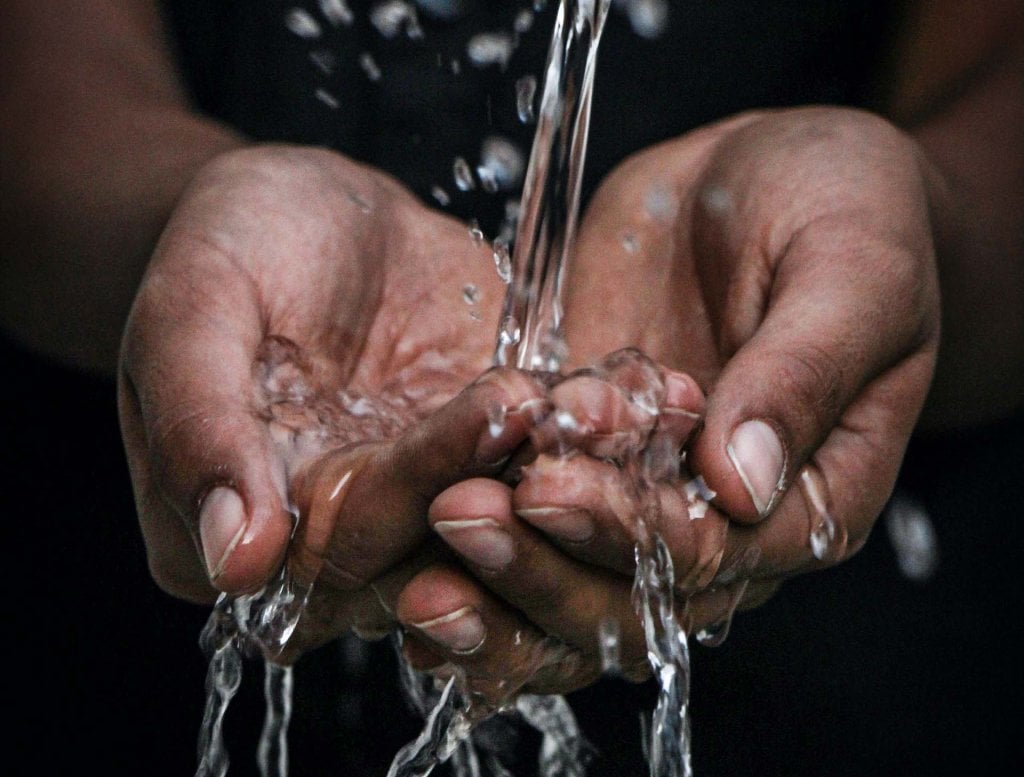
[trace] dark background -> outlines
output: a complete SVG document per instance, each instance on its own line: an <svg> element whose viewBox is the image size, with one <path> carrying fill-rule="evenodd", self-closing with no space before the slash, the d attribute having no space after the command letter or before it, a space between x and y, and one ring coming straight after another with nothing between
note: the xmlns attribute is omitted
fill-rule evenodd
<svg viewBox="0 0 1024 777"><path fill-rule="evenodd" d="M941 559L936 575L924 584L902 578L881 521L862 553L838 568L792 581L764 608L738 617L728 641L718 649L695 648L692 697L696 777L752 775L1005 775L1024 767L1020 560L1024 542L1024 418L999 425L912 443L899 487L925 505L937 530ZM163 595L148 576L118 432L112 383L42 360L0 336L0 510L8 559L4 604L6 665L4 696L15 721L4 774L48 775L89 768L108 775L182 776L193 773L205 669L197 638L207 612ZM378 40L362 25L321 43L340 52L340 68L329 78L309 68L309 43L288 35L280 23L283 4L226 2L170 3L169 13L189 83L199 106L259 138L328 143L397 173L425 197L436 182L450 186L450 161L456 154L472 158L484 134L497 131L528 145L530 130L517 125L509 86L521 72L536 72L551 20L540 19L504 73L466 69L458 79L435 68L435 50ZM714 2L681 4L666 41L640 42L614 14L601 52L588 187L629 150L748 107L815 102L870 104L892 3ZM364 651L342 642L299 662L292 736L293 775L383 775L391 755L419 729L398 696L389 646ZM594 775L641 774L637 711L652 702L651 688L608 681L573 698L585 730L601 754ZM261 712L259 668L250 666L241 697L228 717L235 775L251 774ZM482 13L479 4L464 22L427 29L433 46L457 54ZM502 200L456 196L451 212L494 226ZM372 88L354 64L358 52L373 49L386 77ZM311 96L316 85L330 88L350 108L333 114Z"/></svg>

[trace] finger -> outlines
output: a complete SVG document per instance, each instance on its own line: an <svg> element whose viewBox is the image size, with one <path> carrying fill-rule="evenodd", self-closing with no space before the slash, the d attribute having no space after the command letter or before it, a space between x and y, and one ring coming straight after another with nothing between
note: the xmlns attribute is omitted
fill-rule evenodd
<svg viewBox="0 0 1024 777"><path fill-rule="evenodd" d="M695 380L685 373L664 369L665 394L662 405L659 409L657 424L657 432L666 436L675 450L679 451L699 425L706 408L706 400L703 392Z"/></svg>
<svg viewBox="0 0 1024 777"><path fill-rule="evenodd" d="M861 549L892 490L910 430L908 419L899 404L908 386L923 378L932 369L929 355L917 353L870 383L847 411L842 424L834 429L809 461L797 474L793 485L767 520L747 527L733 525L729 530L723 569L745 553L757 555L756 564L744 573L755 578L782 577L835 564Z"/></svg>
<svg viewBox="0 0 1024 777"><path fill-rule="evenodd" d="M325 583L341 590L353 591L367 586L414 551L429 535L426 518L430 503L441 491L460 479L481 475L494 475L529 434L543 390L528 374L509 369L493 369L434 413L411 426L393 441L340 449L326 455L296 477L296 500L301 516L290 558L297 571L311 580L320 576Z"/></svg>
<svg viewBox="0 0 1024 777"><path fill-rule="evenodd" d="M327 643L350 630L363 639L376 640L387 636L398 624L395 613L400 593L423 570L435 564L452 561L453 555L443 544L435 540L422 545L407 559L397 564L367 586L354 590L340 590L320 580L313 586L296 627L284 648L275 660L285 663L293 661L306 652ZM293 571L293 578L302 576L302 571Z"/></svg>
<svg viewBox="0 0 1024 777"><path fill-rule="evenodd" d="M216 591L210 584L209 577L201 555L196 553L194 540L180 515L175 512L155 486L145 432L138 400L128 381L119 376L117 389L119 418L134 494L137 514L141 519L150 573L160 587L175 596L198 603L209 604L216 598Z"/></svg>
<svg viewBox="0 0 1024 777"><path fill-rule="evenodd" d="M722 513L709 505L701 481L677 477L645 486L631 481L635 474L610 464L585 457L563 458L543 456L523 471L523 478L513 493L512 502L516 515L544 534L567 555L577 560L628 575L634 572L638 520L645 507L640 496L643 489L650 488L649 496L656 508L654 529L660 534L673 559L677 586L682 592L702 588L718 573L725 548L728 521Z"/></svg>
<svg viewBox="0 0 1024 777"><path fill-rule="evenodd" d="M734 351L709 395L704 427L693 445L691 462L718 494L716 503L736 519L752 521L768 516L803 463L841 419L864 385L891 365L917 350L934 351L935 320L925 303L929 290L922 288L922 258L908 247L865 233L857 224L841 219L815 221L803 229L788 246L771 280L771 298L765 300L762 320L752 320L749 309L726 310L723 315L734 324L722 331L725 352ZM928 369L901 388L893 419L900 433L910 428L917 417L931 376ZM897 397L881 399L892 404Z"/></svg>
<svg viewBox="0 0 1024 777"><path fill-rule="evenodd" d="M526 685L535 682L557 683L563 691L594 680L592 669L582 677L579 653L556 640L547 638L524 618L503 604L477 582L455 566L439 564L426 568L408 583L399 596L396 613L399 620L413 637L404 653L415 668L422 670L436 669L438 657L445 664L457 664L472 692L483 694L492 703L505 703Z"/></svg>
<svg viewBox="0 0 1024 777"><path fill-rule="evenodd" d="M184 288L193 289L187 296L168 295L166 288L184 282L164 271L158 257L136 300L127 328L122 363L123 397L132 397L128 429L132 475L145 497L140 502L140 518L153 569L173 570L177 588L198 589L212 585L223 592L242 593L262 586L281 562L292 526L284 491L284 470L267 430L253 404L252 370L262 335L262 322L247 281L239 279L225 256L201 244L189 245L191 274ZM183 543L185 532L195 538L205 564L195 564L195 545ZM154 495L158 493L168 509L160 509ZM181 522L186 532L170 527L173 521ZM170 246L165 253L185 248Z"/></svg>
<svg viewBox="0 0 1024 777"><path fill-rule="evenodd" d="M611 618L634 627L622 631L622 652L626 665L635 668L644 664L646 651L643 634L636 622L631 600L632 575L620 575L575 561L550 544L537 532L512 514L509 487L495 481L476 479L458 483L440 495L431 507L430 522L435 531L460 557L469 570L492 592L521 612L541 630L582 651L585 656L599 655L598 626L603 619Z"/></svg>

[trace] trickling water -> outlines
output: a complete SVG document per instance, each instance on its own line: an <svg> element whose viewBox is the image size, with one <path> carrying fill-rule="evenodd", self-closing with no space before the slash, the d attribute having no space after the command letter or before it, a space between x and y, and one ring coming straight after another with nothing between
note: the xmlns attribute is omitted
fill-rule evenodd
<svg viewBox="0 0 1024 777"><path fill-rule="evenodd" d="M536 77L528 75L520 78L516 83L517 114L520 121L525 124L531 122L535 119L534 102L537 85Z"/></svg>
<svg viewBox="0 0 1024 777"><path fill-rule="evenodd" d="M299 585L284 566L277 577L263 589L255 594L232 598L222 593L201 635L201 644L209 657L207 681L207 702L199 737L199 765L195 777L225 777L230 760L223 741L222 726L225 713L241 682L244 655L262 655L267 659L266 670L267 715L259 748L258 757L265 777L284 777L287 768L286 737L291 701L291 670L274 665L271 660L279 655L293 632L310 594L311 587Z"/></svg>
<svg viewBox="0 0 1024 777"><path fill-rule="evenodd" d="M265 662L264 693L266 704L266 714L257 753L258 763L262 777L287 777L288 766L287 732L291 714L293 672L292 667Z"/></svg>
<svg viewBox="0 0 1024 777"><path fill-rule="evenodd" d="M521 338L513 344L499 337L495 355L495 364L557 372L562 360L542 350L542 343L562 338L562 285L575 232L589 125L591 98L599 43L610 0L563 0L558 10L547 60L539 117L523 190L513 258L513 281L505 300L502 320L514 319L521 326Z"/></svg>
<svg viewBox="0 0 1024 777"><path fill-rule="evenodd" d="M599 625L599 644L602 672L613 675L621 672L620 651L621 626L616 618L603 618Z"/></svg>
<svg viewBox="0 0 1024 777"><path fill-rule="evenodd" d="M464 158L458 156L453 162L453 175L457 188L461 191L469 191L475 188L475 183L471 168Z"/></svg>
<svg viewBox="0 0 1024 777"><path fill-rule="evenodd" d="M885 513L885 523L889 537L896 554L899 568L903 575L912 580L923 582L931 578L938 567L939 555L937 532L924 507L916 500L902 490L898 490L894 495Z"/></svg>

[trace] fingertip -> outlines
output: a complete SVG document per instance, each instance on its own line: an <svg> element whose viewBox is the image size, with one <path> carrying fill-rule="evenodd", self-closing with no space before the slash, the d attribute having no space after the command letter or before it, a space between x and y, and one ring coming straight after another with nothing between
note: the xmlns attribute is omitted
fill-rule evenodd
<svg viewBox="0 0 1024 777"><path fill-rule="evenodd" d="M764 519L770 514L784 492L788 454L777 425L763 419L756 418L742 421L728 431L718 431L712 423L699 435L690 457L691 469L703 477L708 486L716 492L715 503L733 519L745 523L754 523Z"/></svg>
<svg viewBox="0 0 1024 777"><path fill-rule="evenodd" d="M249 508L237 489L223 485L211 489L202 501L199 514L199 535L202 552L211 584L220 591L232 594L249 592L262 586L279 567L285 555L292 528L292 518L275 503Z"/></svg>
<svg viewBox="0 0 1024 777"><path fill-rule="evenodd" d="M704 413L706 403L704 393L693 377L686 373L665 368L664 373L665 394L664 401L665 407L690 413L699 417Z"/></svg>
<svg viewBox="0 0 1024 777"><path fill-rule="evenodd" d="M428 520L432 526L440 522L475 519L480 517L497 516L509 513L512 489L503 483L489 478L473 478L455 484L446 489L434 499L428 510Z"/></svg>

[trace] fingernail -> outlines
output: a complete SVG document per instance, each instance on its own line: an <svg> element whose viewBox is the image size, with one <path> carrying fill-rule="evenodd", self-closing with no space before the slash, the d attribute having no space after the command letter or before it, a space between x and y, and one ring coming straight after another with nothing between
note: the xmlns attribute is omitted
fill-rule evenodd
<svg viewBox="0 0 1024 777"><path fill-rule="evenodd" d="M516 511L516 514L544 533L569 542L585 542L593 537L595 529L593 522L586 512L576 509L549 507L542 508L526 508Z"/></svg>
<svg viewBox="0 0 1024 777"><path fill-rule="evenodd" d="M221 575L232 553L244 535L247 525L244 503L238 493L231 488L222 486L212 489L203 500L199 516L199 531L205 561L210 579L214 582Z"/></svg>
<svg viewBox="0 0 1024 777"><path fill-rule="evenodd" d="M534 423L536 418L542 417L545 401L539 398L533 398L511 408L506 405L496 402L487 408L487 423L476 445L476 458L485 465L496 465L504 462L511 453L510 446L525 435L530 426Z"/></svg>
<svg viewBox="0 0 1024 777"><path fill-rule="evenodd" d="M501 528L495 520L488 518L454 521L439 521L432 526L438 532L447 544L469 561L487 570L500 571L508 567L515 558L515 548L513 538Z"/></svg>
<svg viewBox="0 0 1024 777"><path fill-rule="evenodd" d="M664 402L668 407L679 409L693 405L697 399L702 397L699 387L691 376L682 373L666 370L664 379L665 385L665 397Z"/></svg>
<svg viewBox="0 0 1024 777"><path fill-rule="evenodd" d="M430 620L412 624L412 626L426 634L429 638L459 654L468 654L476 651L483 644L486 634L485 628L480 617L473 608L468 606Z"/></svg>
<svg viewBox="0 0 1024 777"><path fill-rule="evenodd" d="M773 428L761 420L751 420L741 424L735 429L727 447L727 453L743 483L759 515L764 518L772 506L773 497L781 488L785 462L785 454L781 443Z"/></svg>

